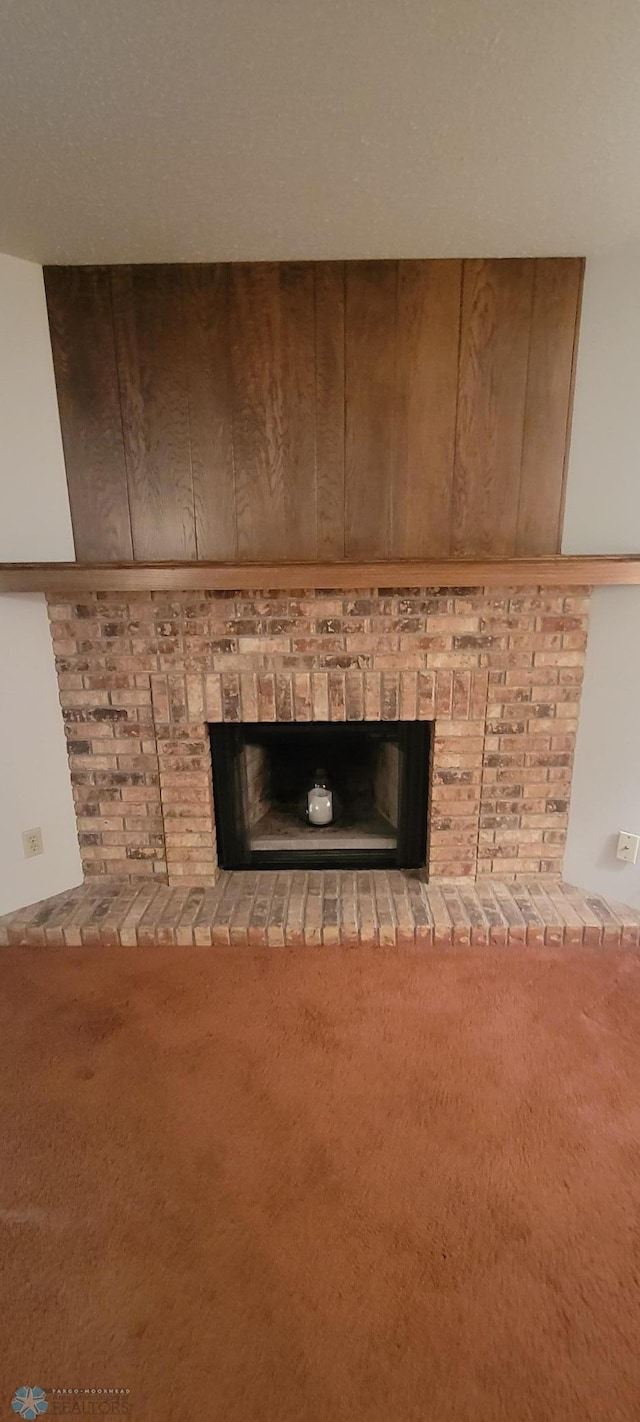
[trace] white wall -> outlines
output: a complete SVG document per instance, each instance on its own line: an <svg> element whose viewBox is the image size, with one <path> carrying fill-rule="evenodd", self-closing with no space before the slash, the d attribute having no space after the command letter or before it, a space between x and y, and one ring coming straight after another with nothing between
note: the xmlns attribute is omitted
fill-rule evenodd
<svg viewBox="0 0 640 1422"><path fill-rule="evenodd" d="M0 597L0 914L76 885L82 878L62 722L45 601L39 594ZM0 254L0 561L63 560L74 556L41 267ZM43 829L44 855L28 860L23 855L22 831L39 826Z"/></svg>
<svg viewBox="0 0 640 1422"><path fill-rule="evenodd" d="M640 552L640 248L618 250L587 260L579 350L563 544L563 552ZM624 865L614 857L619 829L640 834L640 587L596 589L593 594L588 647L564 871L570 882L640 906L640 865Z"/></svg>

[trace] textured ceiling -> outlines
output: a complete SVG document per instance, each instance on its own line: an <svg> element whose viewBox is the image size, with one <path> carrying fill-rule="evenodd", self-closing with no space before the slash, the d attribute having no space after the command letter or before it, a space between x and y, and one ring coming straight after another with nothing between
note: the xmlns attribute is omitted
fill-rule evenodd
<svg viewBox="0 0 640 1422"><path fill-rule="evenodd" d="M640 239L640 6L636 0L174 0L0 0L0 250L46 262L134 261L437 255L580 253Z"/></svg>

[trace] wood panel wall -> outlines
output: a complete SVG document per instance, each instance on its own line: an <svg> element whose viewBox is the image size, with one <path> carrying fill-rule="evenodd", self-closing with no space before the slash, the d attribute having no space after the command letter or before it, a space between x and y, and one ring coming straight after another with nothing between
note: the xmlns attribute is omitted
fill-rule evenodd
<svg viewBox="0 0 640 1422"><path fill-rule="evenodd" d="M580 259L522 259L54 268L44 270L77 558L88 561L179 559L267 561L543 554L559 551L583 264Z"/></svg>

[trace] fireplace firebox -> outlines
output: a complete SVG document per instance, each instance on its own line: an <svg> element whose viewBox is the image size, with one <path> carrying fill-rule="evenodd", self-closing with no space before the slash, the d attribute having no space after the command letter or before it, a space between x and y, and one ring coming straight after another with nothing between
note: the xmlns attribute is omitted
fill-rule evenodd
<svg viewBox="0 0 640 1422"><path fill-rule="evenodd" d="M218 862L224 869L349 868L421 868L426 862L430 722L383 721L379 722L250 723L210 725Z"/></svg>

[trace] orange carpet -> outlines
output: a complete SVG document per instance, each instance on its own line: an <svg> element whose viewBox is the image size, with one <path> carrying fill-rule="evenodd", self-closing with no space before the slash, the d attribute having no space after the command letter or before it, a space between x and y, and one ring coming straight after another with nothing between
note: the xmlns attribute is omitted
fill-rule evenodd
<svg viewBox="0 0 640 1422"><path fill-rule="evenodd" d="M244 952L175 950L2 950L0 957L1 1308L0 1409L9 1417L12 1391L21 1384L49 1388L50 1415L107 1415L90 1394L54 1395L53 1388L127 1387L121 1414L136 1419L229 1422L622 1422L640 1416L640 959L629 954L469 953L444 957L361 951Z"/></svg>

